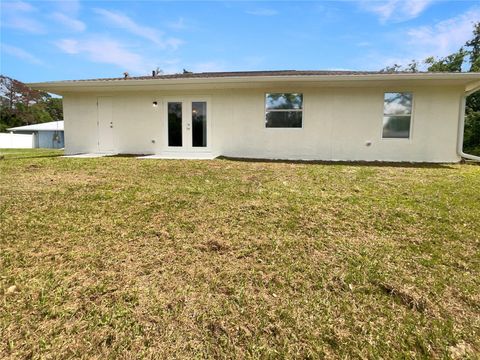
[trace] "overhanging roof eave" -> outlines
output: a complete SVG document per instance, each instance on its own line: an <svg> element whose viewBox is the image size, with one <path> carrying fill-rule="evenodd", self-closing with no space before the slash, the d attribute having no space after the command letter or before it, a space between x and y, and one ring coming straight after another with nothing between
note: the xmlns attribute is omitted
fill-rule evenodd
<svg viewBox="0 0 480 360"><path fill-rule="evenodd" d="M186 86L190 85L194 86L220 84L277 83L285 82L300 83L327 83L364 82L381 81L379 82L398 81L418 81L445 80L456 81L460 84L466 86L470 83L474 83L480 80L480 73L402 73L400 74L379 74L357 75L300 75L278 76L248 76L214 77L182 78L160 79L156 78L148 79L128 79L63 81L31 83L26 84L35 89L56 93L56 91L63 92L75 92L75 89L96 88L101 89L107 87L118 87L161 86L179 85Z"/></svg>

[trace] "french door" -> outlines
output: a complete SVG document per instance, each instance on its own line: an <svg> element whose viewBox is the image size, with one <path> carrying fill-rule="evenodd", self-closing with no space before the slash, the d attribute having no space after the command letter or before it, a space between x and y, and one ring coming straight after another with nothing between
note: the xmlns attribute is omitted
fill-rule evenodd
<svg viewBox="0 0 480 360"><path fill-rule="evenodd" d="M167 136L166 141L166 147L168 151L191 152L201 152L210 151L211 134L210 133L211 122L210 113L210 102L205 98L173 98L171 99L166 99L165 105L166 132Z"/></svg>

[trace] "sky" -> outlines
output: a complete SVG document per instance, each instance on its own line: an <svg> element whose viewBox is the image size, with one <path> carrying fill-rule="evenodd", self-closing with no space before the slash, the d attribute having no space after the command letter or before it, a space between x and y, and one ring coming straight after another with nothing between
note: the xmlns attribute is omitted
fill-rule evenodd
<svg viewBox="0 0 480 360"><path fill-rule="evenodd" d="M231 2L169 1L1 1L0 17L0 73L27 82L108 77L121 77L126 70L131 75L148 75L157 67L165 73L176 73L185 70L197 72L214 71L271 70L378 70L393 63L406 64L413 59L421 60L429 56L442 57L456 51L472 36L473 22L480 20L480 1L398 0L374 1L363 0L353 1L290 2L286 1L237 1Z"/></svg>

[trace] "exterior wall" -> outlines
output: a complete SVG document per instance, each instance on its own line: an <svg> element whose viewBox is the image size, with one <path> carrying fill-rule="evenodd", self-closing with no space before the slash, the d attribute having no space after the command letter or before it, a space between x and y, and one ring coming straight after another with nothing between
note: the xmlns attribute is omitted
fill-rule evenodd
<svg viewBox="0 0 480 360"><path fill-rule="evenodd" d="M37 141L38 143L36 147L43 148L56 148L56 149L65 147L64 146L64 136L63 131L40 131L36 133ZM57 137L59 138L55 138L55 135L59 136Z"/></svg>
<svg viewBox="0 0 480 360"><path fill-rule="evenodd" d="M84 96L86 95L74 94L76 95L64 96L63 98L64 124L65 154L73 154L93 152L97 151L97 119L96 96L92 95Z"/></svg>
<svg viewBox="0 0 480 360"><path fill-rule="evenodd" d="M129 93L112 95L113 105L113 123L115 152L134 154L151 154L159 152L161 148L156 140L163 137L162 116L161 106L153 109L152 102L157 97L153 94L142 94ZM97 105L97 97L110 95L101 94L93 95L67 95L63 97L64 111L65 150L66 154L93 153L98 152Z"/></svg>
<svg viewBox="0 0 480 360"><path fill-rule="evenodd" d="M0 133L0 148L33 148L34 142L34 136L31 134L27 134L5 133Z"/></svg>
<svg viewBox="0 0 480 360"><path fill-rule="evenodd" d="M167 99L207 96L211 99L210 105L212 131L210 140L213 155L257 158L320 160L410 161L419 162L456 162L460 160L456 152L458 117L461 96L464 90L460 87L397 87L393 86L375 87L284 87L273 86L259 89L248 89L177 91L68 94L64 96L65 136L66 154L98 152L96 99L100 96L113 96L113 124L115 153L162 154L166 146L166 113L164 109ZM413 92L414 100L410 139L382 139L383 107L384 92L397 92L401 91ZM265 128L265 96L266 92L302 92L304 100L303 128ZM159 107L152 107L152 101L158 101Z"/></svg>
<svg viewBox="0 0 480 360"><path fill-rule="evenodd" d="M60 149L64 147L64 132L62 131L20 131L16 130L14 134L27 134L32 136L33 140L33 148L51 148ZM54 137L57 133L58 137L56 140Z"/></svg>

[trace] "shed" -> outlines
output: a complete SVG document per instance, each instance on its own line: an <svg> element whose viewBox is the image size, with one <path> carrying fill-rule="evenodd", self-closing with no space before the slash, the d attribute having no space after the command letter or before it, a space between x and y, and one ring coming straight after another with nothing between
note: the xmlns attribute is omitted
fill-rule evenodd
<svg viewBox="0 0 480 360"><path fill-rule="evenodd" d="M64 148L64 120L58 121L34 124L23 126L15 127L7 129L9 131L16 134L33 134L34 138L34 148Z"/></svg>

